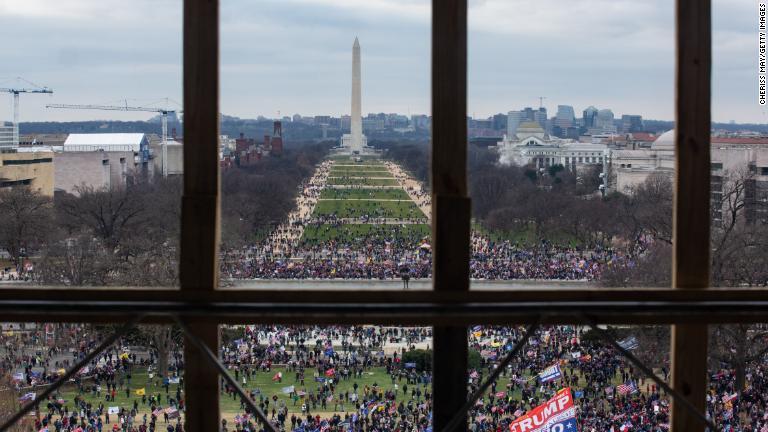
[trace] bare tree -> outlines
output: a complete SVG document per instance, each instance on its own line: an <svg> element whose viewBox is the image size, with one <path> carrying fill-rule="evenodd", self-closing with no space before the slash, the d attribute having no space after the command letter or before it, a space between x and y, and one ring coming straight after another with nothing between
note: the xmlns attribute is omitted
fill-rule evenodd
<svg viewBox="0 0 768 432"><path fill-rule="evenodd" d="M14 264L18 266L21 264L22 251L29 251L44 244L52 226L52 203L50 199L26 187L19 187L0 192L0 247L8 251Z"/></svg>
<svg viewBox="0 0 768 432"><path fill-rule="evenodd" d="M148 197L141 193L136 193L132 188L105 189L97 189L90 186L81 186L76 188L79 196L68 195L61 198L56 206L60 213L62 222L71 229L79 230L86 229L90 230L109 247L117 247L124 235L128 235L133 230L142 229L148 221L146 210Z"/></svg>
<svg viewBox="0 0 768 432"><path fill-rule="evenodd" d="M740 393L744 390L748 368L754 364L762 361L768 351L768 332L762 325L746 324L734 324L730 325L721 325L713 326L710 335L710 357L721 364L713 366L724 366L732 368L735 373L735 391Z"/></svg>

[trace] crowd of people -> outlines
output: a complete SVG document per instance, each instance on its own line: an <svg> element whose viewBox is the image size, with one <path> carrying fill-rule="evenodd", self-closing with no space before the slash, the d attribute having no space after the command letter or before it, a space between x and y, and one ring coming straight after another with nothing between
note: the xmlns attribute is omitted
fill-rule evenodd
<svg viewBox="0 0 768 432"><path fill-rule="evenodd" d="M290 254L278 256L268 254L263 247L248 248L238 251L229 251L222 257L221 270L225 279L396 279L402 277L404 268L412 279L430 278L432 269L430 240L416 230L406 230L401 226L385 226L364 235L351 234L320 243L312 243L292 248ZM597 247L587 249L555 245L545 242L535 247L518 245L509 241L493 241L473 231L470 261L471 278L479 280L518 280L522 279L551 280L597 280L605 267L619 261L624 262L632 257L617 249ZM329 225L326 229L332 229L344 225ZM400 232L392 236L393 230Z"/></svg>
<svg viewBox="0 0 768 432"><path fill-rule="evenodd" d="M296 432L399 431L431 432L432 411L432 378L430 366L404 361L407 350L431 348L432 332L428 327L251 325L226 328L220 358L259 408L279 430ZM507 430L511 422L548 400L560 389L571 388L580 432L627 431L662 432L669 430L671 397L624 359L616 350L585 333L585 328L563 325L542 327L468 411L468 429L474 432ZM2 373L24 374L24 381L11 380L21 403L34 403L38 412L29 430L54 432L153 431L182 432L184 415L183 360L175 351L170 374L177 377L175 392L169 390L167 377L139 398L132 393L131 372L150 367L158 360L151 355L128 354L117 345L93 360L88 369L67 386L76 388L72 400L65 400L60 392L43 401L26 396L40 390L25 380L32 369L67 367L94 347L95 339L77 326L58 326L56 344L46 344L47 329L2 334ZM745 389L736 388L734 371L726 367L710 371L707 416L725 432L768 432L768 365L759 360L748 367ZM468 331L470 362L468 392L474 392L493 373L508 352L523 338L523 327L475 326ZM221 432L263 430L254 413L241 400L239 414L222 418ZM252 386L256 373L272 375L285 387L280 398ZM233 388L222 378L220 397L240 400ZM662 379L669 380L668 358L660 358L656 372ZM384 378L381 382L358 384L364 375L378 370ZM635 339L629 350L648 349L632 335L635 330L623 329L626 339ZM129 392L133 399L113 407L116 392Z"/></svg>
<svg viewBox="0 0 768 432"><path fill-rule="evenodd" d="M423 216L397 219L375 217L381 212L373 202L363 202L355 220L341 218L335 214L315 214L312 209L316 205L334 165L327 162L319 166L314 176L300 187L299 208L306 208L268 239L260 244L222 252L220 271L223 279L414 279L430 279L432 270L431 249L428 234L411 226L428 226L430 197L421 184L412 179L396 165L389 162L384 164L414 203L428 214ZM470 275L475 280L581 280L590 281L598 279L606 267L618 262L625 266L635 258L637 252L597 246L581 247L557 245L545 241L535 246L504 240L493 241L489 236L473 230L471 240ZM358 224L373 228L364 232L348 228ZM344 189L335 191L343 197Z"/></svg>

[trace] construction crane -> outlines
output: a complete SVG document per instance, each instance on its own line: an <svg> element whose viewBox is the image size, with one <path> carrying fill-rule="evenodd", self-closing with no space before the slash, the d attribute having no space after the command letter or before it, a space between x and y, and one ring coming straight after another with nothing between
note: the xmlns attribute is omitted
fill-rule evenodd
<svg viewBox="0 0 768 432"><path fill-rule="evenodd" d="M13 94L13 143L14 147L18 147L19 143L19 95L22 93L35 93L52 94L53 90L47 87L41 87L25 79L18 77L17 80L25 82L33 87L29 88L0 88L0 92L9 93Z"/></svg>
<svg viewBox="0 0 768 432"><path fill-rule="evenodd" d="M162 122L162 140L161 144L162 150L162 173L163 177L167 177L168 173L167 152L168 124L168 114L178 112L175 110L151 107L138 107L122 106L100 105L88 105L66 104L52 104L45 107L50 108L73 109L101 110L151 112L160 113Z"/></svg>

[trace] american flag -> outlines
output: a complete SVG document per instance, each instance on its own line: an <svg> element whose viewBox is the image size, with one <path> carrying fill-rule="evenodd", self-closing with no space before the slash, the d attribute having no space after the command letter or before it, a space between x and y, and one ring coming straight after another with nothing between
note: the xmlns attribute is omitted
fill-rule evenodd
<svg viewBox="0 0 768 432"><path fill-rule="evenodd" d="M638 389L634 382L630 381L627 382L618 386L617 387L617 391L619 395L633 394L638 393Z"/></svg>

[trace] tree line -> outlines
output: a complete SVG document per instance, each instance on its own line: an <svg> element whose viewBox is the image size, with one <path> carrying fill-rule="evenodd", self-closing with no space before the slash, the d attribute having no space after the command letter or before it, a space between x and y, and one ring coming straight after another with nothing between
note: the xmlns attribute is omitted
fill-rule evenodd
<svg viewBox="0 0 768 432"><path fill-rule="evenodd" d="M12 266L21 271L25 263L33 264L32 278L38 283L77 286L172 286L178 283L178 262L183 181L181 176L163 178L157 174L150 180L135 176L139 180L120 188L98 188L84 185L77 187L75 194L57 193L51 199L24 186L0 191L0 249L7 251ZM250 167L226 169L222 173L222 196L221 217L222 247L239 247L259 240L284 220L293 208L300 183L308 178L328 151L329 144L307 144L289 146L281 157L269 157Z"/></svg>

